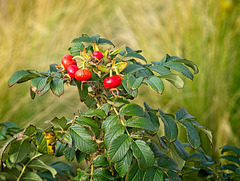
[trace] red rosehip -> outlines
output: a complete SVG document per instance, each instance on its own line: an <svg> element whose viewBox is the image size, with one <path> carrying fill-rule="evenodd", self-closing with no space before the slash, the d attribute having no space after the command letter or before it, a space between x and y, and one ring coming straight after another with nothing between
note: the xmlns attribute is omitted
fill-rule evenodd
<svg viewBox="0 0 240 181"><path fill-rule="evenodd" d="M121 85L121 80L120 76L116 75L118 76L113 76L105 78L103 82L103 86L106 88L115 88Z"/></svg>
<svg viewBox="0 0 240 181"><path fill-rule="evenodd" d="M61 60L61 62L64 68L66 69L71 65L77 65L76 61L72 59L74 57L72 55L68 54L67 54L63 56Z"/></svg>
<svg viewBox="0 0 240 181"><path fill-rule="evenodd" d="M94 51L92 55L92 57L95 57L99 60L103 58L103 56L102 52L98 51Z"/></svg>
<svg viewBox="0 0 240 181"><path fill-rule="evenodd" d="M75 73L80 69L75 65L70 65L69 67L68 65L67 71L70 77L75 78Z"/></svg>
<svg viewBox="0 0 240 181"><path fill-rule="evenodd" d="M80 81L85 81L91 78L91 72L89 70L85 69L80 69L76 72L75 77L76 79Z"/></svg>

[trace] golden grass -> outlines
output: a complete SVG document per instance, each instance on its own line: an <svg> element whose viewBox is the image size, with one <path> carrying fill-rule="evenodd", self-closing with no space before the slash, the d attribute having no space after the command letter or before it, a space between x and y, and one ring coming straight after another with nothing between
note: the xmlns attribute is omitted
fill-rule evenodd
<svg viewBox="0 0 240 181"><path fill-rule="evenodd" d="M66 53L72 39L79 36L83 33L98 34L111 40L118 46L126 44L135 49L142 49L145 57L150 61L157 61L166 54L175 55L193 60L199 66L200 72L192 82L185 79L185 89L177 90L171 86L167 85L163 96L149 95L145 88L141 89L137 102L147 101L149 105L154 104L154 107L159 107L165 111L174 112L184 106L192 115L196 116L199 122L214 131L214 140L217 148L222 145L228 143L240 144L237 138L240 133L236 127L239 127L239 106L240 92L237 86L240 74L238 72L240 52L239 32L240 25L239 4L234 0L204 1L191 0L183 1L176 1L172 0L166 1L149 0L127 1L93 0L89 1L79 0L63 0L59 1L39 0L32 1L16 0L0 1L0 49L1 61L0 72L1 104L0 113L1 121L13 121L22 126L29 123L40 123L55 116L65 116L72 118L73 113L86 108L78 100L77 90L71 87L65 89L65 95L59 99L49 93L43 97L37 97L33 102L29 97L29 83L17 85L10 89L7 88L7 82L12 73L20 69L29 69L46 70L48 65L52 63L59 63L62 56Z"/></svg>

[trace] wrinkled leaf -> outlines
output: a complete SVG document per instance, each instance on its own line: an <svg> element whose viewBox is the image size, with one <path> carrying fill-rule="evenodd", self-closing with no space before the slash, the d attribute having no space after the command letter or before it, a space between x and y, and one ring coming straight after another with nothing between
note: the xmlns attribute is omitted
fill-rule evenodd
<svg viewBox="0 0 240 181"><path fill-rule="evenodd" d="M144 117L133 117L129 119L126 122L126 126L128 127L139 128L147 130L153 132L157 131L155 130L153 125L151 121L148 119Z"/></svg>
<svg viewBox="0 0 240 181"><path fill-rule="evenodd" d="M145 115L144 111L142 107L134 103L129 103L131 104L127 104L122 107L119 112L121 115L132 116L140 116L140 117Z"/></svg>
<svg viewBox="0 0 240 181"><path fill-rule="evenodd" d="M135 142L132 142L132 148L134 157L137 159L139 166L141 169L145 170L152 167L154 164L154 154L152 150L150 148L144 141L140 140L136 140Z"/></svg>
<svg viewBox="0 0 240 181"><path fill-rule="evenodd" d="M83 127L79 125L75 124L70 127L69 132L73 139L74 143L75 146L81 151L88 154L92 153L96 151L97 147L98 146L96 142L92 140L91 136L84 127Z"/></svg>
<svg viewBox="0 0 240 181"><path fill-rule="evenodd" d="M119 136L115 139L114 139L110 145L107 153L109 158L112 162L117 162L123 159L124 155L125 156L129 149L131 144L132 139L128 136L128 135L124 134Z"/></svg>

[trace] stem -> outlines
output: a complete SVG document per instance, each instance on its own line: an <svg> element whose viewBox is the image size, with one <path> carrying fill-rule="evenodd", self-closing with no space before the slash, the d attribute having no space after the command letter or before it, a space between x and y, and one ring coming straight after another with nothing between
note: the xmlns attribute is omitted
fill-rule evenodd
<svg viewBox="0 0 240 181"><path fill-rule="evenodd" d="M125 128L127 135L130 136L130 135L128 131L126 126L121 118L119 113L113 105L113 109L120 119L121 123Z"/></svg>
<svg viewBox="0 0 240 181"><path fill-rule="evenodd" d="M110 77L112 77L112 69L110 69Z"/></svg>
<svg viewBox="0 0 240 181"><path fill-rule="evenodd" d="M32 160L42 155L43 154L38 154L34 156L26 163L26 166L25 164L17 180L17 181L21 181L20 180L25 170Z"/></svg>
<svg viewBox="0 0 240 181"><path fill-rule="evenodd" d="M93 165L91 165L91 176L90 181L93 181Z"/></svg>

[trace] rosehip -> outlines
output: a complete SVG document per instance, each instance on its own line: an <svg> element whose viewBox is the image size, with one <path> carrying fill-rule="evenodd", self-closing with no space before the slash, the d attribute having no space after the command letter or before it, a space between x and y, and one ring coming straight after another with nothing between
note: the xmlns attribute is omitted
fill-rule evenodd
<svg viewBox="0 0 240 181"><path fill-rule="evenodd" d="M116 75L118 76L113 76L105 78L103 82L103 86L106 88L115 88L121 85L121 80L120 76Z"/></svg>
<svg viewBox="0 0 240 181"><path fill-rule="evenodd" d="M71 65L77 65L76 61L72 59L74 57L72 55L68 54L67 54L63 56L61 60L61 62L64 68L66 69Z"/></svg>
<svg viewBox="0 0 240 181"><path fill-rule="evenodd" d="M68 65L67 71L70 77L75 78L75 73L80 69L75 65L70 65L69 67Z"/></svg>
<svg viewBox="0 0 240 181"><path fill-rule="evenodd" d="M85 69L81 69L77 71L75 75L75 78L80 81L85 81L91 78L91 72L89 70Z"/></svg>
<svg viewBox="0 0 240 181"><path fill-rule="evenodd" d="M103 56L102 52L98 51L94 51L92 55L92 56L97 58L99 60L103 58Z"/></svg>

